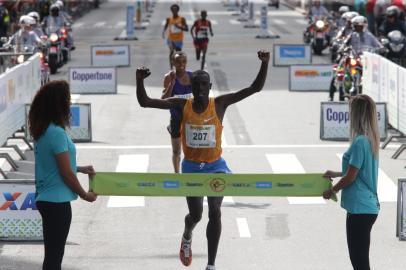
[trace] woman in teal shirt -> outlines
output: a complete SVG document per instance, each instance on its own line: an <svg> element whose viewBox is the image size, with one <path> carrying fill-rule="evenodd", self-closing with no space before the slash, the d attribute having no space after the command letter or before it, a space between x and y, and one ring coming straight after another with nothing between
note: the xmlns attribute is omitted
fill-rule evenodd
<svg viewBox="0 0 406 270"><path fill-rule="evenodd" d="M347 212L346 228L347 236L347 243L351 262L353 266L354 270L369 270L369 250L371 229L377 218L380 207L377 192L379 142L380 139L378 125L376 106L373 100L368 95L359 95L350 100L350 133L351 145L344 155L342 161L342 172L326 171L324 176L329 178L342 177L337 183L323 193L324 199L329 199L340 190L342 190L341 205Z"/></svg>
<svg viewBox="0 0 406 270"><path fill-rule="evenodd" d="M45 254L42 270L60 270L64 253L65 245L70 228L72 212L70 202L77 199L78 195L83 199L89 202L95 201L97 196L92 191L86 192L81 186L75 173L80 172L93 177L95 172L92 166L85 166L81 167L76 165L76 147L64 129L70 125L70 95L69 84L65 81L60 80L47 83L37 93L31 105L29 116L29 130L34 139L35 167L36 204L42 218Z"/></svg>

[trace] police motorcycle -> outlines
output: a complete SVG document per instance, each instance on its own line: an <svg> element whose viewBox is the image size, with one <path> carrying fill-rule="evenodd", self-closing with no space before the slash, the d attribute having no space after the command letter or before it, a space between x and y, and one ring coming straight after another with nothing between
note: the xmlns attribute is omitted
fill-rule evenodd
<svg viewBox="0 0 406 270"><path fill-rule="evenodd" d="M361 61L360 56L355 53L351 46L342 47L341 52L342 56L338 63L333 66L334 85L337 90L338 88L339 96L339 100L344 101L345 97L349 98L350 97L362 93L362 65Z"/></svg>
<svg viewBox="0 0 406 270"><path fill-rule="evenodd" d="M345 20L346 22L344 26L341 25L341 27L332 40L330 48L330 53L332 62L334 63L338 63L340 59L341 55L340 54L340 48L344 46L344 43L348 35L350 35L352 31L351 21L354 17L358 16L358 13L353 11L349 11L342 14L340 20ZM343 24L342 21L341 24Z"/></svg>
<svg viewBox="0 0 406 270"><path fill-rule="evenodd" d="M406 39L404 35L399 31L398 30L394 30L394 31L389 32L386 38L381 38L381 42L385 47L387 49L387 53L384 56L393 62L404 67L406 67Z"/></svg>
<svg viewBox="0 0 406 270"><path fill-rule="evenodd" d="M328 38L327 38L329 34L330 28L329 26L330 24L327 19L316 19L313 23L312 19L309 19L309 25L304 32L303 36L303 40L305 44L310 44L314 53L318 55L321 55L323 50L329 45Z"/></svg>

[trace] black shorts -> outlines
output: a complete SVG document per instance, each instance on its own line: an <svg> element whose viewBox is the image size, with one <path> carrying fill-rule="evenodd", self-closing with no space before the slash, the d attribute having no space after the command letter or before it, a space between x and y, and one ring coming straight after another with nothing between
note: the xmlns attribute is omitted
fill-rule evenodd
<svg viewBox="0 0 406 270"><path fill-rule="evenodd" d="M171 138L175 139L180 138L181 134L180 136L181 121L179 119L175 119L171 117L170 122L170 123L167 128L167 129L171 136Z"/></svg>

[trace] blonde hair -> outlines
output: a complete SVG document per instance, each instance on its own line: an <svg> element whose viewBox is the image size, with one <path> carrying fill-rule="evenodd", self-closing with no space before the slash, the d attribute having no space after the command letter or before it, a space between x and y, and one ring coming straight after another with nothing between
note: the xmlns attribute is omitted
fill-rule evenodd
<svg viewBox="0 0 406 270"><path fill-rule="evenodd" d="M377 112L375 103L372 98L365 94L361 94L352 98L349 103L350 107L350 140L353 141L357 135L364 135L369 139L374 156L378 158L379 152L380 138L378 124Z"/></svg>

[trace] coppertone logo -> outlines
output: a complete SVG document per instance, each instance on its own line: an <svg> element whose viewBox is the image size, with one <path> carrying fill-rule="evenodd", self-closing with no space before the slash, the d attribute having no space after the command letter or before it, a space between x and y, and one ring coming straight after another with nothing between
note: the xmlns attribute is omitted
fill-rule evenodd
<svg viewBox="0 0 406 270"><path fill-rule="evenodd" d="M220 192L224 191L225 187L226 187L226 183L224 179L218 178L214 178L209 181L210 188L215 192Z"/></svg>

